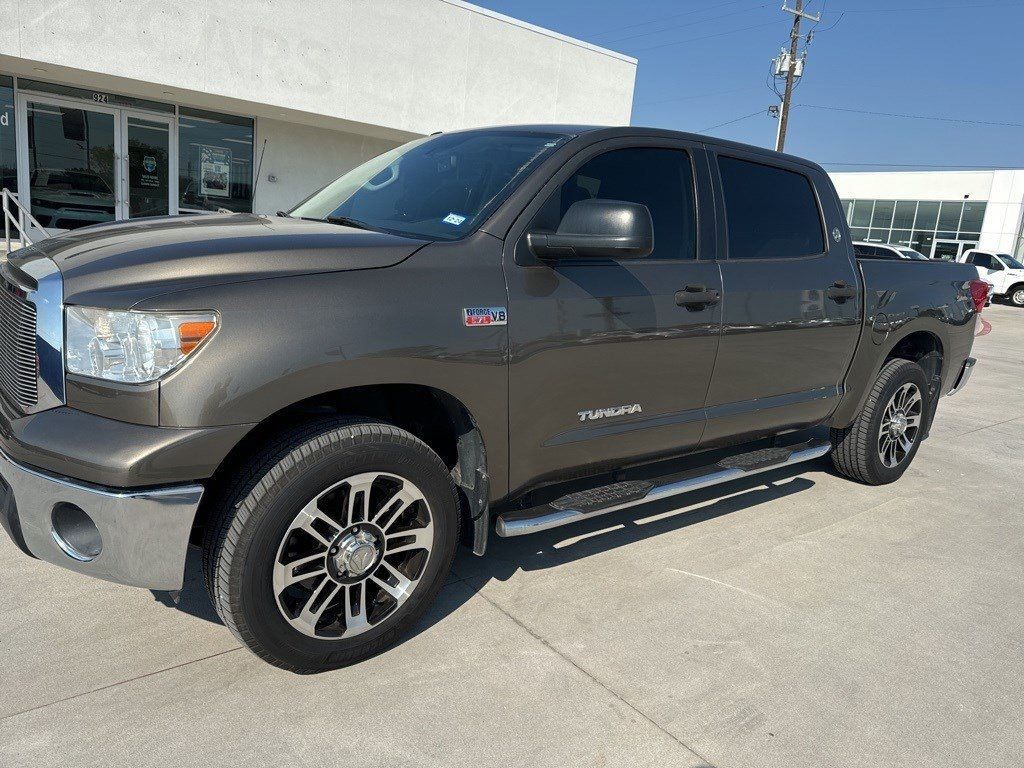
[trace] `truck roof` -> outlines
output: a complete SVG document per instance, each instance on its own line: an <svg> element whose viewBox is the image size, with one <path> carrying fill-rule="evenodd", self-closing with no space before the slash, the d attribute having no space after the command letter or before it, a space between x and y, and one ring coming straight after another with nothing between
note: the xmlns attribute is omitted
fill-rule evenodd
<svg viewBox="0 0 1024 768"><path fill-rule="evenodd" d="M511 129L533 131L546 131L575 136L586 135L591 138L609 139L624 136L656 137L680 139L700 143L711 146L737 150L762 155L767 159L780 158L824 171L817 163L802 157L779 152L759 146L732 141L711 136L651 127L633 126L607 126L576 124L513 124L482 128L462 129L450 133L458 133L466 131L492 131L497 132Z"/></svg>

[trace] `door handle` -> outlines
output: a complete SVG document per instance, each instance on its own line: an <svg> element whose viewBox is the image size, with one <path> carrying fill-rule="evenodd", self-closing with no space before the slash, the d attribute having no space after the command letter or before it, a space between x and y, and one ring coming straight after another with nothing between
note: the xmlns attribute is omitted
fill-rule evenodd
<svg viewBox="0 0 1024 768"><path fill-rule="evenodd" d="M720 292L716 290L709 290L703 285L688 285L675 293L675 301L677 305L692 310L698 310L704 307L717 304L720 300Z"/></svg>
<svg viewBox="0 0 1024 768"><path fill-rule="evenodd" d="M858 294L856 286L851 286L846 281L840 280L836 280L825 292L828 297L838 302L841 302L854 297Z"/></svg>

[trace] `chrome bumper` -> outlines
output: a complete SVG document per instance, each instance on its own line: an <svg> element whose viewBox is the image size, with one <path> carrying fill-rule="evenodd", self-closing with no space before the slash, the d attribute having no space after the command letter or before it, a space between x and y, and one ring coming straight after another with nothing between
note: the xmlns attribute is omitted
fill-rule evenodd
<svg viewBox="0 0 1024 768"><path fill-rule="evenodd" d="M977 362L975 358L968 357L965 361L957 378L952 388L947 394L952 395L958 392L966 386L973 372L974 367Z"/></svg>
<svg viewBox="0 0 1024 768"><path fill-rule="evenodd" d="M179 486L141 491L120 491L84 485L49 475L17 463L0 450L0 523L18 546L41 560L84 574L118 583L160 590L176 590L182 586L186 553L191 529L203 492L200 485Z"/></svg>

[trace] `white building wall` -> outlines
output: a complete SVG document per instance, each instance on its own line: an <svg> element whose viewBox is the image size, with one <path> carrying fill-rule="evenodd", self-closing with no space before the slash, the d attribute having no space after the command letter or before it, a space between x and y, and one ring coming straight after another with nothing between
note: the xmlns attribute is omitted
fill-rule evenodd
<svg viewBox="0 0 1024 768"><path fill-rule="evenodd" d="M1001 170L993 172L993 181L990 200L987 207L983 227L980 247L1013 254L1019 246L1018 237L1021 233L1021 225L1024 214L1024 170Z"/></svg>
<svg viewBox="0 0 1024 768"><path fill-rule="evenodd" d="M1012 253L1021 246L1019 239L1024 211L1024 169L987 171L860 172L839 172L830 174L841 199L928 200L959 200L986 201L986 208L979 247Z"/></svg>
<svg viewBox="0 0 1024 768"><path fill-rule="evenodd" d="M270 214L291 208L314 191L332 181L352 168L396 146L396 141L273 120L260 117L256 125L256 145L255 162L259 169L253 203L253 212Z"/></svg>
<svg viewBox="0 0 1024 768"><path fill-rule="evenodd" d="M56 3L51 0L0 0L0 70L8 73L207 108L399 138L445 130L513 122L579 122L591 124L629 124L636 60L455 0L273 0L139 0L131 3L96 0Z"/></svg>

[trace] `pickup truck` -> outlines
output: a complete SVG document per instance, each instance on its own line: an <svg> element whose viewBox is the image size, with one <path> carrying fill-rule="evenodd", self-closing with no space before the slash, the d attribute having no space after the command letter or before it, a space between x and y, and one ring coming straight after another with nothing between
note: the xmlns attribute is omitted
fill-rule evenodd
<svg viewBox="0 0 1024 768"><path fill-rule="evenodd" d="M442 587L460 541L482 556L492 535L519 536L827 455L840 474L869 485L893 482L905 472L930 428L940 396L963 388L974 366L970 355L978 312L974 266L855 258L840 202L826 173L812 162L750 146L665 130L551 125L467 130L417 139L359 166L285 213L154 218L82 228L16 252L0 271L0 519L25 553L82 574L157 590L180 591L188 545L200 546L206 585L222 621L248 648L272 664L303 674L343 666L392 646L421 616Z"/></svg>
<svg viewBox="0 0 1024 768"><path fill-rule="evenodd" d="M1018 307L1024 307L1024 264L1008 254L976 249L965 251L960 260L967 264L974 266L979 277L991 285L993 296L1005 300Z"/></svg>

